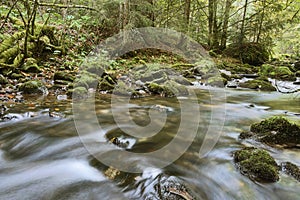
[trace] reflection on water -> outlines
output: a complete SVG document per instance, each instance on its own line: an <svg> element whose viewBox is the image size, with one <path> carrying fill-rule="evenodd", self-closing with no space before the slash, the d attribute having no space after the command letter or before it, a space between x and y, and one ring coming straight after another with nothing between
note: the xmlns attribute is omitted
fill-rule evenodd
<svg viewBox="0 0 300 200"><path fill-rule="evenodd" d="M19 116L17 121L0 122L0 199L167 199L284 199L299 199L299 183L293 179L283 174L279 182L272 184L265 184L255 183L239 173L232 162L232 152L244 146L252 145L251 141L239 141L238 136L241 131L249 129L251 123L273 115L285 115L294 121L299 121L299 100L291 101L291 96L274 93L258 93L246 91L228 91L226 107L227 114L223 133L216 146L207 157L199 159L198 153L210 121L212 106L217 107L209 104L209 93L198 90L198 98L193 101L199 101L201 116L198 133L192 144L186 152L181 152L182 156L173 163L162 169L157 168L158 164L165 161L136 155L128 159L126 164L131 167L139 168L142 172L137 174L121 172L111 166L106 166L93 157L87 150L78 136L71 113L71 102L58 102L51 104L49 99L37 101L34 109L26 104L19 104L9 110ZM167 112L167 122L158 134L148 138L135 138L123 132L115 122L112 115L109 96L102 96L97 98L95 107L98 121L101 125L101 130L97 130L88 134L90 145L95 147L102 156L115 154L107 154L117 150L141 153L152 152L170 143L177 132L180 122L180 106L176 99L170 99L154 97L132 100L125 106L129 107L131 117L135 123L146 126L150 121L149 110L155 109L159 112ZM262 146L270 152L278 162L292 161L300 166L299 149L280 150ZM82 116L84 122L89 124L92 116ZM118 162L118 154L109 158L113 161ZM58 112L59 116L51 116L48 112ZM178 153L175 145L171 153ZM124 117L122 126L126 126L126 118ZM184 142L186 138L182 137L178 140ZM211 122L218 125L218 119ZM157 125L163 122L156 120Z"/></svg>

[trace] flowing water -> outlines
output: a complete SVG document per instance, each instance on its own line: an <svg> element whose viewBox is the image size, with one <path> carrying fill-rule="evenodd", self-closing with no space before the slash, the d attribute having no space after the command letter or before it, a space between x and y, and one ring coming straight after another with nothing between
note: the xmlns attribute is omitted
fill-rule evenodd
<svg viewBox="0 0 300 200"><path fill-rule="evenodd" d="M197 89L198 99L192 99L200 105L201 118L197 134L189 148L175 161L162 168L158 167L165 160L156 160L138 153L149 153L160 149L171 142L173 137L177 134L181 120L189 121L183 128L187 133L195 124L193 117L198 108L189 107L195 111L185 115L185 119L181 119L180 112L180 105L176 98L149 97L140 99L134 99L118 108L118 114L129 108L132 120L137 124L145 126L151 122L165 125L158 134L148 138L136 138L122 132L119 126L126 126L128 115L119 114L119 123L115 123L111 107L110 95L96 96L95 107L96 118L102 128L98 130L85 129L90 139L87 145L95 147L96 151L91 153L78 135L77 129L84 130L89 123L94 123L92 117L83 113L81 123L75 125L72 113L72 103L68 101L57 101L50 98L33 99L28 97L26 103L13 105L10 109L11 120L0 122L0 199L6 200L65 199L154 199L164 198L161 192L166 191L165 185L179 183L185 186L191 196L175 195L171 199L221 199L300 199L299 182L282 173L279 183L257 183L240 174L233 163L232 152L246 146L253 145L268 150L278 163L286 161L291 161L300 166L300 158L299 149L276 149L251 141L239 141L238 136L241 131L249 129L250 124L275 115L283 115L294 121L300 121L299 116L300 111L299 98L294 94L286 95L278 93L265 93L252 91L226 90L227 101L219 105L211 105L209 93L205 90ZM226 108L226 116L222 134L214 147L205 158L199 158L199 150L209 126L222 125L222 119L211 119L212 108L219 110ZM95 152L108 157L111 162L123 162L135 169L139 169L139 173L120 172L111 166L104 165L93 156ZM166 113L167 121L148 117L150 109ZM178 153L178 146L185 143L190 138L180 137L176 144L171 149L170 155ZM110 142L116 137L122 142L127 142L125 149ZM135 153L132 157L117 156L120 151ZM218 137L213 135L213 130L210 137ZM183 98L183 101L192 100Z"/></svg>

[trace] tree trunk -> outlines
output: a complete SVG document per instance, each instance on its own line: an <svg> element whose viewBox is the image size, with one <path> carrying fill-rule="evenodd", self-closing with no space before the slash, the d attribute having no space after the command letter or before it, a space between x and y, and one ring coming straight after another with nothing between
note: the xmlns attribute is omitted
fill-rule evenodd
<svg viewBox="0 0 300 200"><path fill-rule="evenodd" d="M256 40L257 44L259 42L261 33L262 32L262 28L265 15L265 12L266 0L263 0L263 6L262 10L263 8L262 13L260 20L260 22L257 35Z"/></svg>
<svg viewBox="0 0 300 200"><path fill-rule="evenodd" d="M245 25L247 10L248 4L248 0L245 0L244 10L243 15L241 29L239 40L239 44L242 45L243 43L244 38L245 34Z"/></svg>
<svg viewBox="0 0 300 200"><path fill-rule="evenodd" d="M190 19L191 5L191 0L185 0L185 6L184 11L185 21L187 28L187 33L189 30Z"/></svg>
<svg viewBox="0 0 300 200"><path fill-rule="evenodd" d="M219 41L218 43L219 36L219 32L217 22L217 0L209 0L209 4L208 8L209 12L208 21L209 34L208 39L208 45L209 45L211 49L218 49L219 47Z"/></svg>
<svg viewBox="0 0 300 200"><path fill-rule="evenodd" d="M230 14L231 6L233 2L232 0L226 0L225 10L224 14L224 18L222 27L221 44L221 50L224 50L226 47L227 42L228 26Z"/></svg>

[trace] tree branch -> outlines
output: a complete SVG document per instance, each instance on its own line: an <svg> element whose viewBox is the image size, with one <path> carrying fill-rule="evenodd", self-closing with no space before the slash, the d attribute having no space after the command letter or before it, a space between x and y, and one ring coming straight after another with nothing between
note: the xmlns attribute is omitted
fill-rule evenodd
<svg viewBox="0 0 300 200"><path fill-rule="evenodd" d="M94 11L98 11L98 10L87 6L81 5L70 5L58 4L44 3L38 2L38 5L41 6L50 7L65 8L70 8L81 9L85 9Z"/></svg>

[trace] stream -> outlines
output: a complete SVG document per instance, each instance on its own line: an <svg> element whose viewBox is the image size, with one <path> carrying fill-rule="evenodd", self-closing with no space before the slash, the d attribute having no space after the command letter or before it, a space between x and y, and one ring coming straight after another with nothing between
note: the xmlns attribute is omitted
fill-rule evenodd
<svg viewBox="0 0 300 200"><path fill-rule="evenodd" d="M118 113L122 113L124 109L129 109L132 120L137 124L145 127L151 120L158 125L164 125L158 134L148 138L136 138L123 133L119 126L125 126L129 116L120 114L119 119L120 123L116 123L112 112L110 95L100 95L95 98L95 111L96 117L101 127L98 131L86 129L87 133L92 139L88 140L89 146L97 147L94 153L89 150L78 135L77 130L80 125L74 123L74 117L72 113L72 102L68 100L57 101L55 97L25 97L25 102L8 106L11 120L0 122L0 200L79 199L159 199L161 191L168 191L163 184L170 184L183 183L188 190L190 197L173 193L172 199L199 199L218 200L237 199L241 200L256 199L286 199L300 199L299 182L281 172L279 182L273 183L261 183L255 182L239 173L233 162L232 152L247 146L254 146L265 149L274 157L277 163L290 161L300 166L300 149L275 149L250 140L240 141L237 136L244 130L249 130L250 124L275 115L282 115L294 121L300 121L299 94L283 94L276 92L269 93L246 90L238 90L226 89L227 101L220 105L211 105L209 92L205 89L196 89L197 99L182 98L183 102L190 100L199 103L201 116L197 134L186 151L182 152L178 159L171 163L165 163L161 160L145 156L139 153L152 152L160 149L171 142L178 130L181 118L180 113L180 104L176 98L149 97L134 99L118 108ZM216 119L210 120L212 108L217 109L226 109L226 115L222 134L214 148L203 158L199 158L199 150L204 140L203 133L207 132L209 125L221 123L222 119ZM135 169L139 169L139 173L127 172L121 172L110 166L103 164L92 156L95 152L101 156L109 155L111 163L121 161ZM167 119L165 123L159 118L149 119L149 113L150 109L166 113ZM194 126L193 112L186 114L189 123L182 127L185 131ZM170 154L179 152L177 147L189 140L180 136L177 142L172 148ZM92 122L93 116L82 115L82 124L87 125ZM127 144L125 149L113 143L114 137ZM120 157L118 152L134 152L132 157ZM197 108L190 107L191 110L197 111ZM86 127L81 127L81 132ZM162 169L161 164L165 165Z"/></svg>

